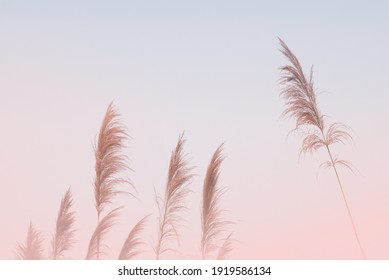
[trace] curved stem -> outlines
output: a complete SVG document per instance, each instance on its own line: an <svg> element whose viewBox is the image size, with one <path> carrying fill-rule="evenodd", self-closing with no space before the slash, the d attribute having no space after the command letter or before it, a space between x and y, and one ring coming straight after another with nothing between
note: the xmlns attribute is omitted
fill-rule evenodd
<svg viewBox="0 0 389 280"><path fill-rule="evenodd" d="M351 211L346 198L340 178L333 159L332 154L330 150L328 145L326 144L327 151L329 155L332 165L333 168L340 188L343 200L347 209L349 218L351 222L355 237L356 237L362 256L362 259L367 259L366 255L363 248L360 240L358 234Z"/></svg>

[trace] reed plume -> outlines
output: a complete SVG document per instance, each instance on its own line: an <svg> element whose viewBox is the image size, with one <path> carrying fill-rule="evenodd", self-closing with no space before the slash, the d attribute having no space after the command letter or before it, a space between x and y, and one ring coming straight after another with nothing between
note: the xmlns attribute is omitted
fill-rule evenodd
<svg viewBox="0 0 389 280"><path fill-rule="evenodd" d="M56 223L56 232L53 238L52 242L51 259L55 260L61 257L63 257L63 253L68 250L75 244L74 237L75 230L73 228L75 221L75 212L71 211L73 204L72 194L69 188L62 199L59 210Z"/></svg>
<svg viewBox="0 0 389 280"><path fill-rule="evenodd" d="M354 234L361 252L362 258L367 259L359 237L354 221L340 178L337 166L342 165L351 168L351 164L345 160L338 159L338 157L333 155L330 146L336 143L345 143L346 140L352 139L351 135L347 132L347 127L341 123L327 123L325 117L319 110L313 81L313 68L311 68L309 78L306 77L297 58L283 41L279 39L282 53L290 63L280 68L281 72L280 85L284 86L279 95L285 100L286 108L281 115L284 117L294 118L296 123L294 131L300 131L303 135L303 140L300 155L308 152L312 153L324 147L327 152L330 160L322 164L333 169L336 176L343 200L347 210Z"/></svg>
<svg viewBox="0 0 389 280"><path fill-rule="evenodd" d="M99 255L100 256L105 254L104 250L105 249L101 247L107 247L105 246L101 246L100 242L99 241L104 238L104 237L107 233L112 227L116 221L117 217L119 216L119 212L121 208L122 207L118 207L111 211L103 217L97 226L91 238L88 248L87 257L86 255L86 260L97 259L99 259Z"/></svg>
<svg viewBox="0 0 389 280"><path fill-rule="evenodd" d="M120 115L114 107L112 101L108 107L99 132L97 145L95 147L95 180L94 184L95 198L95 204L97 212L97 223L98 225L95 231L96 252L93 254L98 260L100 256L100 247L101 237L98 229L100 222L102 213L106 206L112 203L112 201L118 194L129 193L129 192L122 191L117 187L122 184L127 184L132 185L128 178L122 177L121 173L130 169L127 163L127 158L123 152L125 146L124 143L129 137L127 133L126 129L120 120ZM109 218L107 214L106 218Z"/></svg>
<svg viewBox="0 0 389 280"><path fill-rule="evenodd" d="M224 189L218 188L218 181L220 173L220 166L225 157L222 155L223 145L222 143L216 150L208 166L203 186L202 205L202 213L201 217L202 227L201 251L202 259L206 259L212 251L218 248L219 236L225 230L225 226L230 222L222 220L222 212L219 207L219 201Z"/></svg>
<svg viewBox="0 0 389 280"><path fill-rule="evenodd" d="M156 259L160 259L161 255L169 251L175 251L168 243L170 239L175 237L178 243L179 241L178 227L182 221L182 219L179 213L187 209L184 203L184 199L190 191L187 187L188 184L194 176L191 172L193 168L188 167L187 161L184 159L183 149L185 141L182 133L179 137L176 147L172 152L168 173L167 183L166 184L165 197L160 212L159 235L155 252L156 252Z"/></svg>
<svg viewBox="0 0 389 280"><path fill-rule="evenodd" d="M147 215L138 222L133 228L130 232L123 245L120 253L118 259L121 260L128 260L132 259L136 256L142 252L138 247L144 244L140 237L140 233L144 230L145 224L149 216L150 215Z"/></svg>
<svg viewBox="0 0 389 280"><path fill-rule="evenodd" d="M227 259L227 258L229 254L233 249L232 244L232 233L230 233L224 241L222 246L220 247L217 258L219 260L223 260Z"/></svg>
<svg viewBox="0 0 389 280"><path fill-rule="evenodd" d="M42 255L43 249L42 243L43 245L43 236L41 232L36 230L33 225L32 222L30 222L26 239L25 244L18 243L17 246L17 258L23 260L41 260L43 259Z"/></svg>

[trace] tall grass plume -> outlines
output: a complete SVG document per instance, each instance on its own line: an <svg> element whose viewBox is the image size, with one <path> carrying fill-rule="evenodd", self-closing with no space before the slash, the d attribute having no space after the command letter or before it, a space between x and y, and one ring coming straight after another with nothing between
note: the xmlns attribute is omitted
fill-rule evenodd
<svg viewBox="0 0 389 280"><path fill-rule="evenodd" d="M123 176L123 172L130 170L127 162L127 158L123 151L125 146L125 142L129 137L125 128L120 119L120 115L114 107L112 101L108 107L99 132L97 143L95 147L95 180L94 184L95 198L95 203L97 214L97 227L94 233L95 234L92 247L95 251L92 255L99 260L102 237L101 233L106 232L112 225L112 219L118 215L118 211L120 207L115 209L102 219L102 214L106 206L110 205L115 197L119 194L130 193L119 189L119 186L123 184L128 185L132 185L128 178ZM104 232L100 229L104 226L111 225L108 227L104 228ZM105 223L101 223L104 219Z"/></svg>
<svg viewBox="0 0 389 280"><path fill-rule="evenodd" d="M179 245L180 235L179 237L178 227L180 227L183 219L179 213L187 209L184 202L185 198L190 191L187 186L193 177L192 168L188 166L183 150L185 142L182 133L178 140L178 142L175 148L172 152L169 167L164 199L160 205L159 234L155 251L156 255L156 259L160 259L163 254L169 251L175 251L169 243L172 239L176 239Z"/></svg>
<svg viewBox="0 0 389 280"><path fill-rule="evenodd" d="M232 233L230 233L225 239L223 243L218 252L217 259L219 260L223 260L227 259L230 253L233 249L232 242Z"/></svg>
<svg viewBox="0 0 389 280"><path fill-rule="evenodd" d="M114 209L104 216L99 222L93 234L89 243L87 255L85 259L88 260L94 259L98 259L102 256L105 255L105 250L108 246L101 246L100 242L99 241L105 237L105 236L115 223L119 215L119 211L121 210L121 207L119 207Z"/></svg>
<svg viewBox="0 0 389 280"><path fill-rule="evenodd" d="M230 222L223 220L222 215L222 211L219 206L221 197L223 193L223 189L218 187L218 183L220 172L220 168L225 156L222 155L223 145L222 143L217 149L213 155L211 160L208 166L203 185L201 220L202 224L201 253L202 259L208 258L210 254L218 248L219 248L220 236L225 230L225 228Z"/></svg>
<svg viewBox="0 0 389 280"><path fill-rule="evenodd" d="M75 212L71 211L73 205L73 201L72 194L69 188L62 199L58 213L56 224L56 231L52 241L51 255L50 258L54 260L65 257L63 255L65 251L71 249L75 242L74 237L75 229L73 229L76 217L75 216Z"/></svg>
<svg viewBox="0 0 389 280"><path fill-rule="evenodd" d="M324 162L322 166L332 167L336 176L339 187L352 227L359 248L363 259L366 259L366 255L362 246L355 224L344 190L337 167L342 165L351 168L351 164L347 160L338 159L338 157L333 155L330 146L336 143L343 143L352 138L344 124L340 123L329 123L326 118L319 109L317 101L317 96L314 88L313 77L313 67L308 78L306 77L300 64L297 58L280 38L281 51L290 64L285 65L280 68L281 72L280 85L284 86L279 94L285 101L286 107L281 116L295 119L295 130L303 134L303 140L299 155L317 151L321 148L325 149L329 157L329 161Z"/></svg>
<svg viewBox="0 0 389 280"><path fill-rule="evenodd" d="M145 244L142 240L140 236L141 232L144 230L146 222L149 217L149 215L147 215L138 222L133 228L130 232L125 241L123 245L120 253L118 259L121 260L128 260L132 259L136 256L142 252L139 248L141 245Z"/></svg>
<svg viewBox="0 0 389 280"><path fill-rule="evenodd" d="M26 240L24 244L20 243L17 244L17 258L23 260L42 260L43 258L43 240L44 242L43 234L39 231L35 229L31 221L29 225L29 226Z"/></svg>

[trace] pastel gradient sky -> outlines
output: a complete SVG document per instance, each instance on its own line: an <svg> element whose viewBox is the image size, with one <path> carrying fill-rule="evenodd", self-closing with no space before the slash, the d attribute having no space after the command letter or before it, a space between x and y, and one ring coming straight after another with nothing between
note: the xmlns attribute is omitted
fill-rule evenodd
<svg viewBox="0 0 389 280"><path fill-rule="evenodd" d="M346 192L368 259L389 259L389 154L388 111L389 38L387 34L389 5L387 1L138 1L0 1L0 259L14 259L16 241L24 241L30 219L44 233L48 244L53 232L60 199L68 187L72 187L77 215L77 246L66 255L70 258L85 258L88 241L96 223L92 182L94 169L93 143L108 104L113 100L120 112L132 138L126 151L134 172L129 175L139 191L139 201L128 199L117 202L127 204L121 220L107 241L110 245L109 258L115 258L125 236L138 219L149 213L157 214L153 192L163 193L170 154L181 132L185 130L186 152L198 175L190 186L193 191L188 200L190 211L184 215L189 222L183 229L183 246L190 257L199 254L199 216L201 187L207 164L218 145L224 142L226 158L222 168L221 185L229 189L220 205L228 211L228 218L237 222L232 228L236 242L231 257L237 259L358 259L360 255L334 175L331 170L319 170L320 163L328 159L323 152L297 160L301 139L297 136L286 136L295 123L279 118L284 103L279 98L279 67L286 62L279 51L278 36L283 39L297 56L306 70L313 64L320 108L334 120L345 123L353 129L354 144L334 146L334 151L353 163L360 171L355 174L341 170ZM144 237L148 244L155 244L156 223L150 223ZM150 247L143 258L152 256Z"/></svg>

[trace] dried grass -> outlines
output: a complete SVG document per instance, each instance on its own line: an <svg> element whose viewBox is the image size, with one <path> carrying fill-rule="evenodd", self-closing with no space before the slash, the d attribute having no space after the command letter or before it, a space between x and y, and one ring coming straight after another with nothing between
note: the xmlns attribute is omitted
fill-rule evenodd
<svg viewBox="0 0 389 280"><path fill-rule="evenodd" d="M105 249L109 246L100 246L102 245L98 241L102 240L115 223L119 214L120 209L121 211L121 207L118 207L111 211L106 215L101 220L97 226L91 238L88 248L87 257L86 255L86 260L97 259L103 255L105 255Z"/></svg>
<svg viewBox="0 0 389 280"><path fill-rule="evenodd" d="M72 248L75 242L74 239L74 234L76 230L73 229L76 217L75 216L75 212L71 211L73 204L72 194L69 188L61 201L60 207L57 218L56 225L56 232L53 238L52 242L51 259L55 260L59 258L63 258L64 252Z"/></svg>
<svg viewBox="0 0 389 280"><path fill-rule="evenodd" d="M43 250L43 234L39 231L36 230L33 225L31 221L29 225L29 226L26 240L24 244L18 243L17 246L17 258L23 260L42 260L43 258L42 254Z"/></svg>
<svg viewBox="0 0 389 280"><path fill-rule="evenodd" d="M220 173L220 168L225 156L222 155L223 145L222 143L216 150L209 164L204 181L203 188L201 222L202 220L202 229L201 250L202 259L207 259L213 251L219 248L220 236L225 230L225 227L232 222L223 220L222 215L222 211L219 206L220 200L223 193L223 189L218 187L218 181Z"/></svg>
<svg viewBox="0 0 389 280"><path fill-rule="evenodd" d="M217 258L219 260L224 260L228 258L229 253L233 250L232 243L232 233L230 233L224 241L222 246L220 247Z"/></svg>
<svg viewBox="0 0 389 280"><path fill-rule="evenodd" d="M100 243L101 239L99 227L102 213L107 205L111 204L113 199L119 194L131 194L127 191L123 191L118 188L121 185L132 185L128 178L123 176L123 172L130 170L127 162L127 158L123 151L125 146L125 142L129 137L125 128L120 119L120 115L114 107L112 101L108 107L98 135L98 141L95 150L95 179L94 186L98 225L95 231L94 241L89 241L94 245L95 251L92 255L99 259L100 257ZM106 221L110 221L114 212L116 217L118 208L110 212L111 216L109 214L102 219ZM109 226L106 230L110 228Z"/></svg>
<svg viewBox="0 0 389 280"><path fill-rule="evenodd" d="M121 260L127 260L132 259L136 256L142 252L139 248L140 246L145 244L142 240L140 236L140 233L144 230L146 221L149 217L149 215L147 215L138 222L133 228L130 232L123 245L120 253L118 259Z"/></svg>
<svg viewBox="0 0 389 280"><path fill-rule="evenodd" d="M362 258L366 259L366 256L359 237L350 208L348 204L340 178L337 167L341 165L351 169L351 165L348 161L340 159L336 156L334 157L329 147L336 143L344 143L352 138L348 132L348 128L344 124L338 123L328 124L325 117L319 110L313 81L313 69L311 68L309 78L306 77L297 58L280 38L281 51L290 63L280 68L281 72L281 76L280 83L283 87L281 91L280 96L285 100L286 108L283 112L282 116L295 119L295 127L294 131L300 131L303 135L303 143L300 151L300 155L308 152L312 153L324 147L327 152L330 160L325 162L321 165L327 167L332 167L335 173L342 196L344 202L350 219L357 242L361 252Z"/></svg>
<svg viewBox="0 0 389 280"><path fill-rule="evenodd" d="M192 168L188 167L187 162L183 153L183 149L185 141L182 133L178 140L176 147L173 151L171 156L165 193L165 197L162 205L160 208L160 212L159 235L155 251L156 255L156 259L160 259L163 254L169 251L177 251L168 243L175 238L179 245L180 236L177 228L182 225L181 224L183 220L179 213L188 209L185 205L184 200L187 195L190 191L187 187L188 184L194 176L191 172Z"/></svg>

